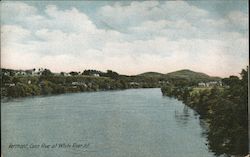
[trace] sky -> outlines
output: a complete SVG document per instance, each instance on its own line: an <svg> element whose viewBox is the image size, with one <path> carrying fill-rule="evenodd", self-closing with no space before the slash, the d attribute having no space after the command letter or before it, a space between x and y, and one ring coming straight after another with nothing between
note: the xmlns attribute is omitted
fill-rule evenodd
<svg viewBox="0 0 250 157"><path fill-rule="evenodd" d="M247 0L227 0L223 1L207 0L199 1L195 0L193 1L1 1L1 67L5 68L18 69L47 68L54 72L59 72L82 71L86 69L94 69L104 71L110 69L122 74L132 75L150 71L165 73L183 69L189 69L194 71L203 72L212 76L217 76L226 77L230 75L238 75L241 70L249 64L248 27L249 23L248 10L249 5Z"/></svg>

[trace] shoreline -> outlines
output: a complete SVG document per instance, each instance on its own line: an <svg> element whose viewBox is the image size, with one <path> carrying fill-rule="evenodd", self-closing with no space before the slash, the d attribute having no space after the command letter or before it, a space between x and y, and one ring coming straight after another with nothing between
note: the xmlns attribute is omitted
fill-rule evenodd
<svg viewBox="0 0 250 157"><path fill-rule="evenodd" d="M26 96L22 97L1 97L1 103L4 103L9 102L13 100L25 99L29 98L33 98L48 97L56 96L65 95L75 94L86 93L91 93L104 92L108 92L123 91L127 90L140 89L154 89L152 88L162 89L159 87L149 87L147 88L133 88L121 89L105 90L90 91L86 91L72 92L68 92L55 94L41 95Z"/></svg>

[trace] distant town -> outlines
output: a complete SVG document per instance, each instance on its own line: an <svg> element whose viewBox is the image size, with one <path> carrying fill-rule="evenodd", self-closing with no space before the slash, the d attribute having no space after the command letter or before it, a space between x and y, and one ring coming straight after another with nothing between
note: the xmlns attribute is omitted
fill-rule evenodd
<svg viewBox="0 0 250 157"><path fill-rule="evenodd" d="M3 81L2 87L11 87L15 86L19 82L8 79L8 77L16 78L26 78L27 82L22 83L29 84L33 84L32 80L35 78L44 77L56 77L60 78L65 77L77 77L82 78L86 77L93 78L97 77L109 79L120 80L126 81L127 85L127 88L138 88L142 87L142 88L146 87L145 84L149 84L149 87L160 87L165 84L169 84L174 81L182 80L188 80L194 83L198 87L204 87L223 86L221 79L217 77L211 77L207 75L201 73L197 73L189 70L177 71L177 73L183 73L182 76L174 76L174 73L170 74L163 74L151 72L138 75L130 76L124 75L120 75L116 72L109 70L106 72L95 70L85 70L82 72L78 72L74 71L68 72L52 73L49 69L43 68L37 68L39 69L33 68L35 69L21 70L5 69L1 69L1 74ZM85 81L81 80L75 81L72 80L72 82L68 82L67 86L71 85L74 88L78 88L76 87L82 86L86 87L91 86L91 81ZM40 85L44 83L42 80L39 84ZM108 90L112 88L108 86ZM191 76L195 74L196 76Z"/></svg>
<svg viewBox="0 0 250 157"><path fill-rule="evenodd" d="M11 98L32 96L43 95L60 94L64 93L85 92L95 91L118 90L136 88L161 88L167 85L180 85L184 87L186 86L198 88L203 88L222 87L223 85L222 79L218 77L211 77L203 73L195 72L187 69L165 74L154 72L149 72L131 76L121 75L111 70L104 72L97 70L83 70L82 72L72 71L68 73L64 72L56 73L51 72L49 69L43 68L24 70L19 70L7 69L1 68L1 98Z"/></svg>

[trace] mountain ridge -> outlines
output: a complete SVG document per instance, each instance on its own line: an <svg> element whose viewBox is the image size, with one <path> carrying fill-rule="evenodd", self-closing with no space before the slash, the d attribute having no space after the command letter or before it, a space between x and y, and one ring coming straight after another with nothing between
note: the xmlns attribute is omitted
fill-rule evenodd
<svg viewBox="0 0 250 157"><path fill-rule="evenodd" d="M153 77L159 77L174 78L172 79L176 78L179 78L191 80L195 79L206 80L219 80L222 78L215 76L210 76L207 74L200 72L193 71L189 69L181 69L183 70L179 70L171 72L165 74L157 72L151 72L153 71L148 72L145 72L141 74L135 76Z"/></svg>

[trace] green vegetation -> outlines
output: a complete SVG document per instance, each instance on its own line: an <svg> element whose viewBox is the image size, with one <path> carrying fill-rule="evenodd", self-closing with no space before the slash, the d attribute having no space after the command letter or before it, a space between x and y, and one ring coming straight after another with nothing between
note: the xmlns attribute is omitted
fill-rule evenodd
<svg viewBox="0 0 250 157"><path fill-rule="evenodd" d="M50 75L46 76L42 75L43 76L20 76L8 77L8 79L4 78L3 81L2 92L2 96L9 97L21 97L38 95L61 94L61 93L78 92L91 91L106 90L125 89L130 87L121 80L117 81L106 77L100 77L82 76L84 75L76 76L54 76Z"/></svg>
<svg viewBox="0 0 250 157"><path fill-rule="evenodd" d="M23 70L1 69L1 97L20 97L40 95L59 94L63 93L76 92L112 90L134 88L152 88L161 87L166 84L184 85L192 82L193 85L197 85L198 81L203 81L212 80L212 78L206 75L201 79L193 78L193 75L200 75L200 73L189 71L187 74L186 70L177 72L179 75L168 74L164 74L153 72L149 72L138 75L132 76L121 75L111 70L107 70L107 72L104 72L96 70L85 70L81 72L72 71L68 73L62 72L57 74L52 72L48 69L39 68L37 72L37 69ZM186 77L179 77L184 75Z"/></svg>
<svg viewBox="0 0 250 157"><path fill-rule="evenodd" d="M1 69L1 98L6 97L10 98L40 95L45 95L66 93L79 92L96 91L113 90L133 88L150 88L161 87L163 95L165 95L179 99L199 113L201 118L207 121L209 125L209 130L206 132L209 143L209 148L217 155L225 154L228 155L244 155L248 153L248 118L247 111L248 93L247 89L248 85L248 69L241 72L241 79L236 76L232 76L222 79L223 86L221 85L220 78L216 77L211 77L205 74L191 71L189 70L183 70L166 74L152 72L144 73L139 75L131 76L121 75L116 72L109 70L107 72L103 72L95 70L84 70L82 73L73 71L69 73L62 72L58 74L53 73L48 69L40 69L36 74L34 69L24 71L7 69Z"/></svg>
<svg viewBox="0 0 250 157"><path fill-rule="evenodd" d="M155 72L146 72L139 75L141 76L154 77L164 77L164 74Z"/></svg>
<svg viewBox="0 0 250 157"><path fill-rule="evenodd" d="M205 81L220 80L220 78L218 77L211 77L203 73L197 72L195 72L190 70L184 69L186 70L181 70L174 72L173 72L166 74L167 77L172 78L186 79L190 81Z"/></svg>
<svg viewBox="0 0 250 157"><path fill-rule="evenodd" d="M98 91L111 90L115 90L133 88L147 88L160 87L159 78L154 78L143 76L133 76L119 75L118 73L111 70L107 70L107 72L103 72L95 70L84 70L82 73L73 71L69 73L62 72L58 74L53 73L48 69L39 69L39 74L26 73L26 71L15 70L7 69L1 69L1 96L2 98L6 97L11 98L31 96L56 94L77 92ZM34 69L29 71L35 71Z"/></svg>
<svg viewBox="0 0 250 157"><path fill-rule="evenodd" d="M201 88L193 87L192 84L179 85L173 84L162 87L162 91L163 95L165 95L176 98L183 101L187 105L196 110L199 114L201 118L207 121L209 125L209 129L206 134L208 139L209 148L217 155L246 155L248 152L248 85L248 67L246 70L242 70L241 75L241 80L236 76L231 76L228 78L222 79L222 81L225 86L221 87L216 86L208 88Z"/></svg>

